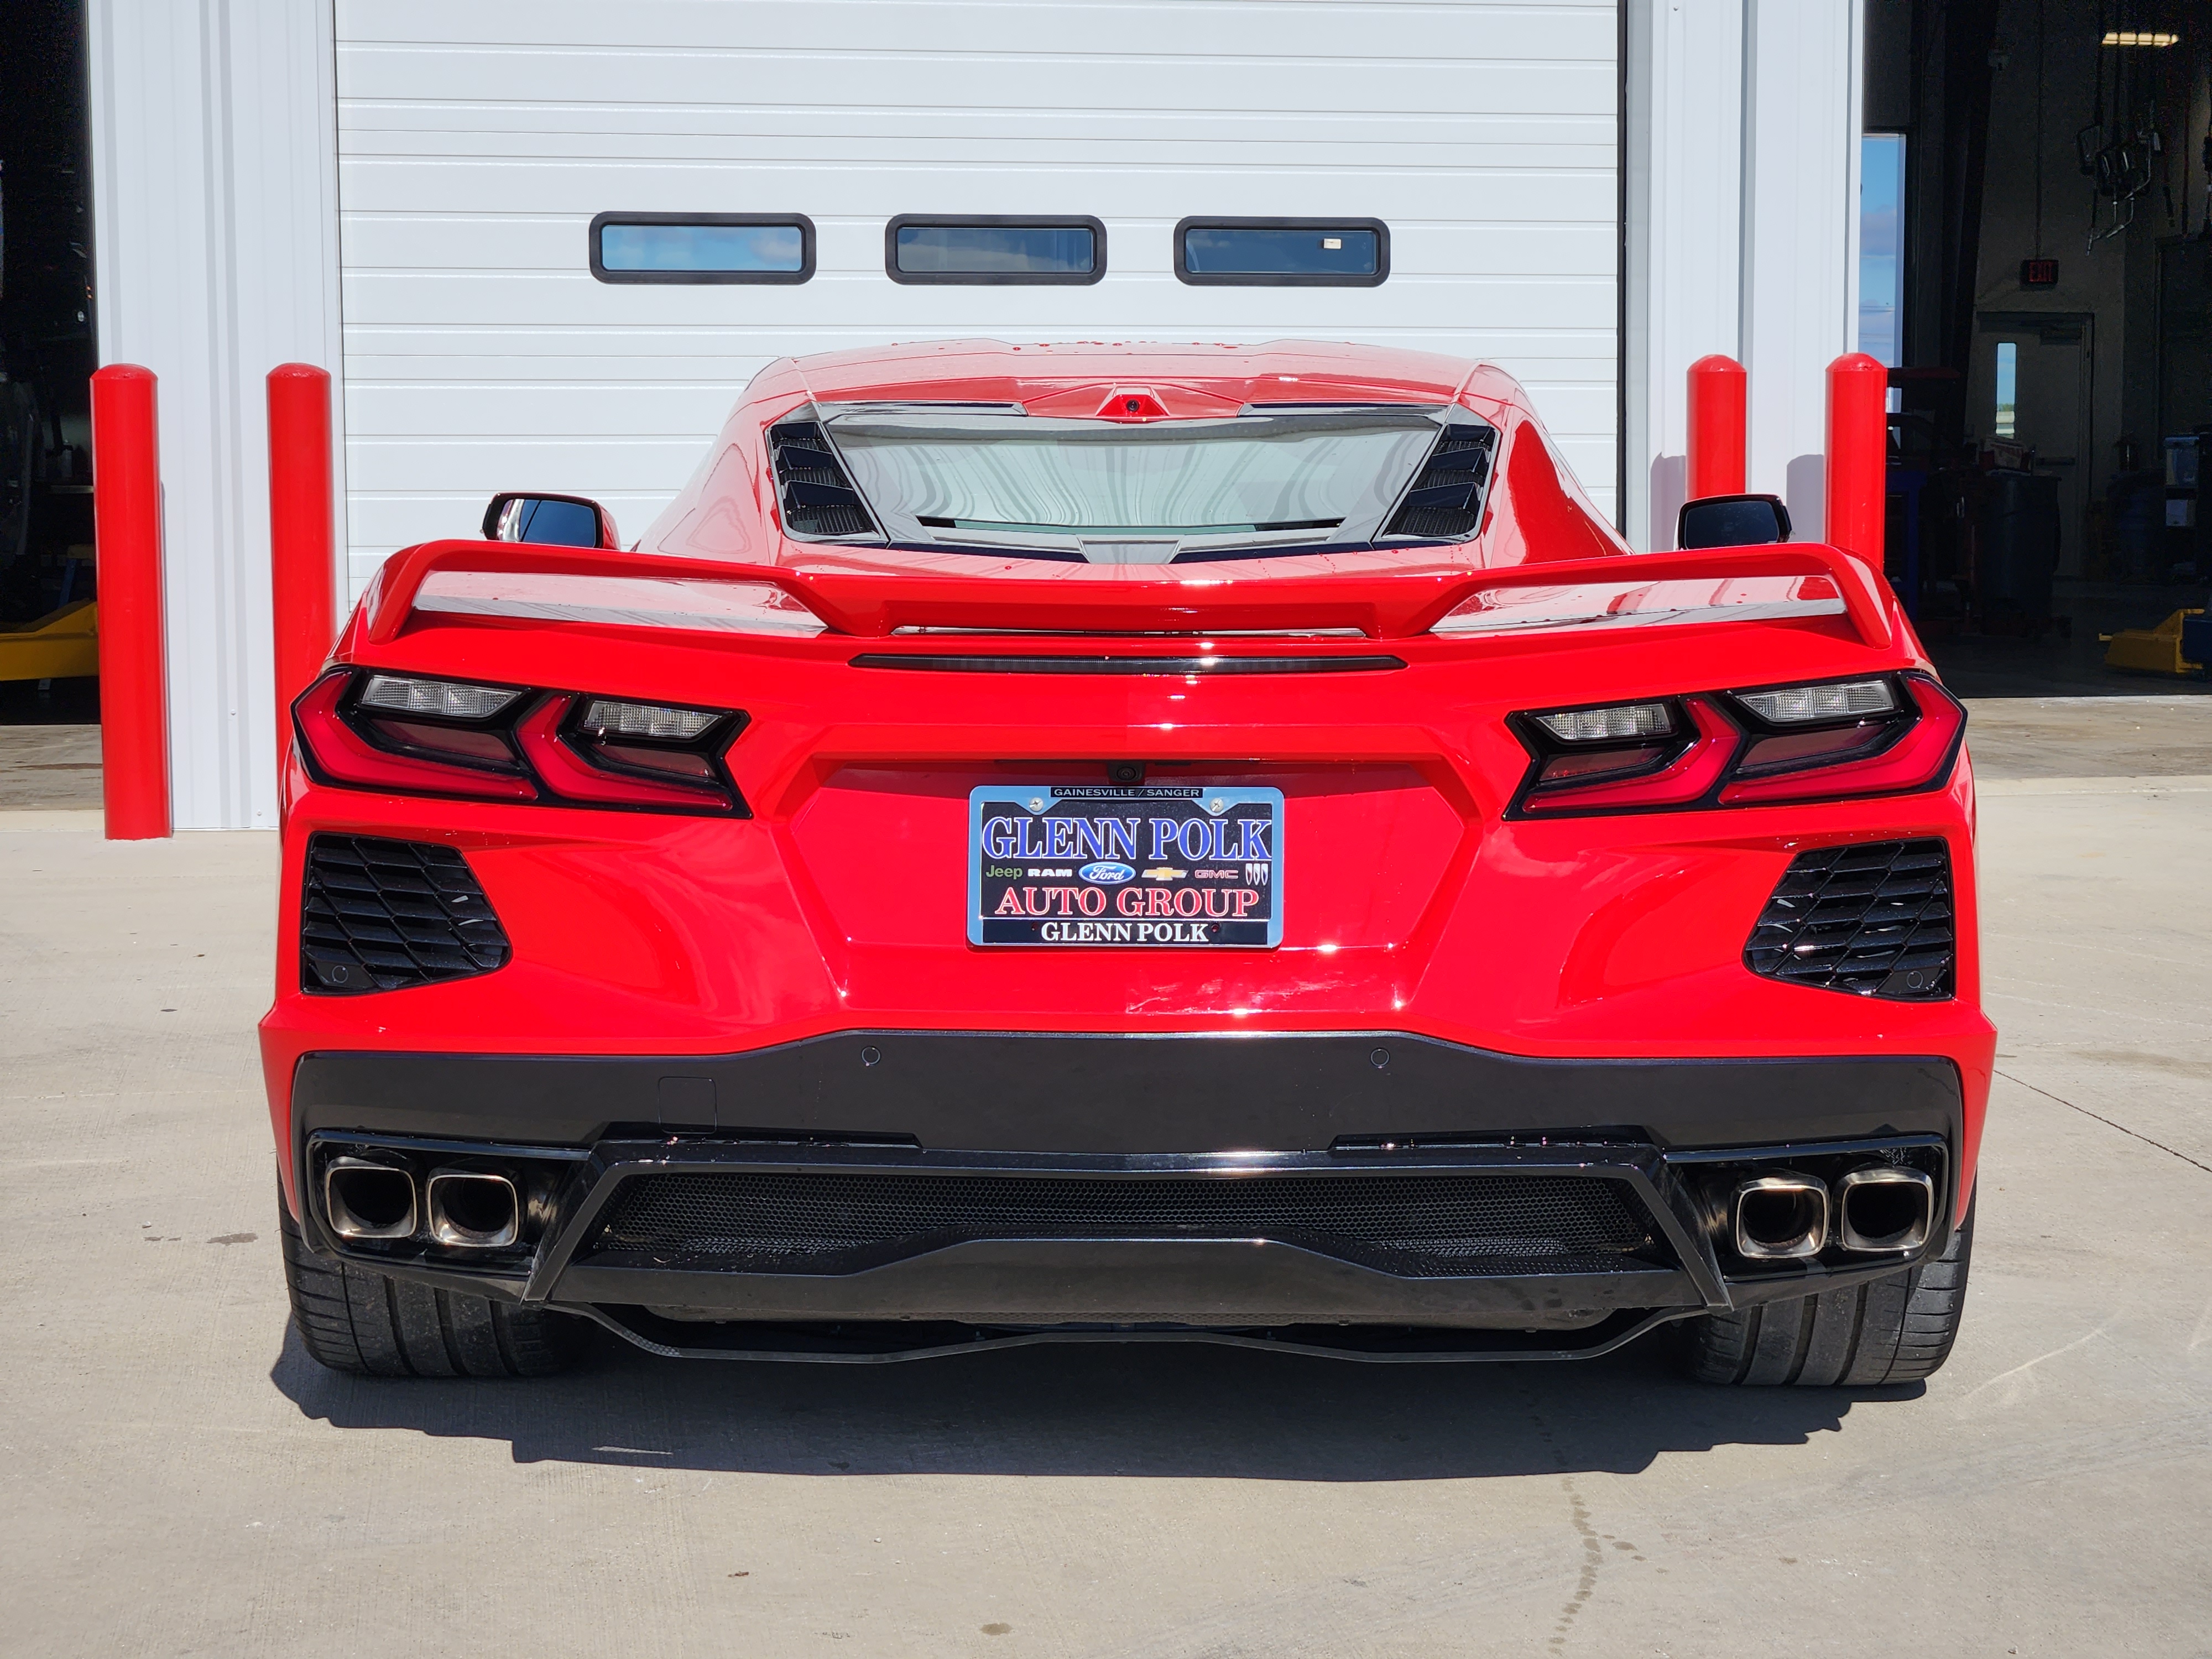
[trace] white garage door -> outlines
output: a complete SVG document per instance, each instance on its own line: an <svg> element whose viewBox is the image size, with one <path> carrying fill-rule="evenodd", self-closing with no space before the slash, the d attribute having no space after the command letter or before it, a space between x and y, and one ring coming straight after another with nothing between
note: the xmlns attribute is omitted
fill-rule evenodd
<svg viewBox="0 0 2212 1659"><path fill-rule="evenodd" d="M1033 4L871 0L338 0L337 37L349 535L356 586L397 546L472 530L495 489L544 489L598 496L635 535L683 483L747 379L776 356L898 340L981 335L1007 340L1345 338L1490 358L1522 378L1585 486L1610 511L1615 487L1618 21L1613 0L1313 3L1247 0L1041 0ZM805 215L816 228L811 279L778 284L615 283L592 275L586 228L604 212ZM1057 286L902 284L886 276L886 222L905 215L1094 216L1106 231L1103 279ZM1389 228L1389 276L1375 286L1191 286L1175 273L1175 227L1193 215L1382 221Z"/></svg>

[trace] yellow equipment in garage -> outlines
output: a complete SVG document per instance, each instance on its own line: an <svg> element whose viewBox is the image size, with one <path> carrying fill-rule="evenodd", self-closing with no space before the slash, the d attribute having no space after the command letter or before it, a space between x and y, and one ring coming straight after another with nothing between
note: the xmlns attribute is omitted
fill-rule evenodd
<svg viewBox="0 0 2212 1659"><path fill-rule="evenodd" d="M2193 647L2197 658L2204 657L2203 637L2208 625L2189 620L2204 617L2203 609L2176 611L2154 629L2126 630L2099 637L2109 645L2104 659L2108 667L2178 676L2204 674L2205 663L2189 655Z"/></svg>
<svg viewBox="0 0 2212 1659"><path fill-rule="evenodd" d="M96 676L99 671L97 637L97 600L83 600L64 605L33 622L0 629L0 681L42 680Z"/></svg>

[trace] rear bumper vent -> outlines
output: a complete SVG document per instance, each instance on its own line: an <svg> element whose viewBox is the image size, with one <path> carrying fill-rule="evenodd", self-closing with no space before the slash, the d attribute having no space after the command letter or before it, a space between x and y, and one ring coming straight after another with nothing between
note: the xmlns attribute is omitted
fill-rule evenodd
<svg viewBox="0 0 2212 1659"><path fill-rule="evenodd" d="M1791 983L1895 1000L1936 1000L1953 996L1956 951L1949 854L1945 841L1931 838L1822 848L1796 855L1759 917L1744 952L1744 963L1752 972Z"/></svg>
<svg viewBox="0 0 2212 1659"><path fill-rule="evenodd" d="M795 1273L846 1273L947 1246L982 1240L1263 1239L1293 1244L1396 1275L1432 1277L1620 1271L1647 1264L1662 1248L1634 1196L1613 1180L1495 1173L1141 1178L756 1170L634 1176L616 1196L584 1259L592 1265Z"/></svg>
<svg viewBox="0 0 2212 1659"><path fill-rule="evenodd" d="M472 871L459 851L447 845L318 833L308 842L304 883L301 940L302 990L340 994L404 988L487 973L504 965L511 953L511 945Z"/></svg>

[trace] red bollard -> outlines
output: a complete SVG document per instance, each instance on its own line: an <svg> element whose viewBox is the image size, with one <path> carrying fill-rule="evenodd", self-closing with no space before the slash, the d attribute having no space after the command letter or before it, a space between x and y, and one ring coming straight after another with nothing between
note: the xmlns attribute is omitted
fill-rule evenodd
<svg viewBox="0 0 2212 1659"><path fill-rule="evenodd" d="M1699 358L1687 371L1686 498L1690 500L1744 494L1746 488L1747 376L1742 366L1726 356L1716 354Z"/></svg>
<svg viewBox="0 0 2212 1659"><path fill-rule="evenodd" d="M141 366L115 363L97 370L91 378L98 633L105 833L109 840L161 838L171 835L162 595L162 520L155 374Z"/></svg>
<svg viewBox="0 0 2212 1659"><path fill-rule="evenodd" d="M1875 357L1854 352L1837 358L1827 370L1825 540L1863 557L1878 571L1883 569L1885 552L1885 498L1887 451L1887 369Z"/></svg>
<svg viewBox="0 0 2212 1659"><path fill-rule="evenodd" d="M336 635L336 584L331 420L331 375L307 363L286 363L270 371L267 378L271 582L277 752L280 777L292 738L291 703L309 684L327 658Z"/></svg>

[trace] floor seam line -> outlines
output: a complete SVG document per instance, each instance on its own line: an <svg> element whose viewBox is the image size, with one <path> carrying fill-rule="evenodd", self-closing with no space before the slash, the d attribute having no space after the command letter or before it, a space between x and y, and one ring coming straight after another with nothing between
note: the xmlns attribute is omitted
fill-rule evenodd
<svg viewBox="0 0 2212 1659"><path fill-rule="evenodd" d="M2011 1075L1993 1068L1994 1074L2037 1094L2105 1124L2171 1155L2209 1174L2212 1174L2212 1165L2208 1165L2188 1155L2093 1111Z"/></svg>

